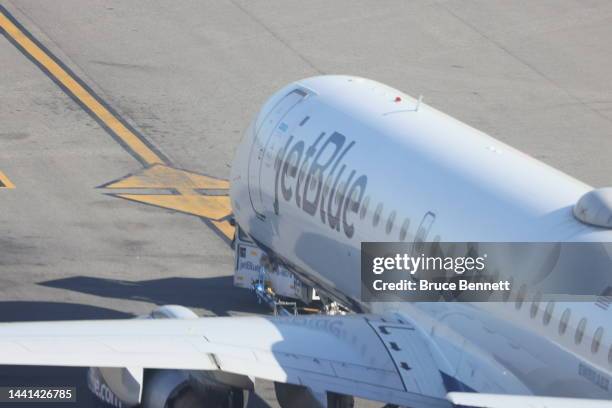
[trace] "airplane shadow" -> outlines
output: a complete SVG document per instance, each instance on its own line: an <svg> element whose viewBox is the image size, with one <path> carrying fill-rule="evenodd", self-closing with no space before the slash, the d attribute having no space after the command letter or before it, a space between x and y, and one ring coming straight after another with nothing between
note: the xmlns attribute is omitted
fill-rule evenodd
<svg viewBox="0 0 612 408"><path fill-rule="evenodd" d="M206 309L218 316L228 316L230 312L242 312L266 314L270 312L265 306L257 304L254 294L247 290L234 287L231 276L206 278L192 278L178 277L138 281L117 280L82 276L73 277L43 282L39 285L58 288L110 298L143 301L158 305L173 304Z"/></svg>
<svg viewBox="0 0 612 408"><path fill-rule="evenodd" d="M110 319L129 318L134 316L132 314L121 312L115 310L81 304L51 302L29 301L2 301L0 304L0 322L37 321L72 320L97 319Z"/></svg>

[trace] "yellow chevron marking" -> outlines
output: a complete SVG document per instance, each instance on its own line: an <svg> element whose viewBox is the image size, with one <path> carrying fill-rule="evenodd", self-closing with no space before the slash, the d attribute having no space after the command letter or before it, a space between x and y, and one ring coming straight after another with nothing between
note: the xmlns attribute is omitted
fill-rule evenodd
<svg viewBox="0 0 612 408"><path fill-rule="evenodd" d="M176 169L165 165L158 164L148 168L138 174L130 176L103 186L107 188L118 189L145 188L154 189L167 189L171 188L178 189L182 188L189 189L229 190L229 181L215 178L183 170Z"/></svg>
<svg viewBox="0 0 612 408"><path fill-rule="evenodd" d="M103 187L113 189L174 189L178 194L143 195L133 194L113 194L119 197L191 214L208 219L215 228L229 239L233 237L234 229L225 218L231 214L230 200L227 196L205 194L205 190L228 190L230 185L227 181L169 167L166 160L152 148L145 140L135 133L94 94L85 86L68 70L55 60L53 56L29 37L27 33L11 20L0 5L0 32L8 36L20 47L21 51L39 64L47 74L64 87L67 93L78 100L85 108L108 128L112 134L122 141L125 148L136 156L144 164L149 166L140 173L109 184ZM15 188L8 178L0 171L0 188ZM204 191L202 195L198 190Z"/></svg>
<svg viewBox="0 0 612 408"><path fill-rule="evenodd" d="M170 167L166 165L156 164L140 172L102 186L109 189L147 189L172 190L176 193L145 194L123 193L112 193L117 197L193 215L210 220L216 229L231 240L234 234L234 227L225 219L231 215L231 206L228 194L229 185L228 181Z"/></svg>
<svg viewBox="0 0 612 408"><path fill-rule="evenodd" d="M223 196L187 195L179 194L177 195L171 194L147 195L143 194L115 194L115 196L133 201L144 203L160 207L194 215L214 220L219 220L227 216L232 212L229 209L229 196Z"/></svg>

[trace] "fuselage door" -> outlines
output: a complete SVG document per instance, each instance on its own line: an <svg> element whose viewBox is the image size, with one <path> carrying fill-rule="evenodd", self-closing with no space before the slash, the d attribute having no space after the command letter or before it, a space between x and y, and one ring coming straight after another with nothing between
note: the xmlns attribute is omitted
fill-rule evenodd
<svg viewBox="0 0 612 408"><path fill-rule="evenodd" d="M251 148L251 152L249 157L248 182L249 195L252 206L258 217L264 218L262 190L260 187L261 173L261 169L267 144L271 135L277 127L287 127L289 126L281 121L298 103L306 97L307 93L300 89L295 89L282 98L267 114L256 131L255 139ZM287 132L286 137L290 137Z"/></svg>

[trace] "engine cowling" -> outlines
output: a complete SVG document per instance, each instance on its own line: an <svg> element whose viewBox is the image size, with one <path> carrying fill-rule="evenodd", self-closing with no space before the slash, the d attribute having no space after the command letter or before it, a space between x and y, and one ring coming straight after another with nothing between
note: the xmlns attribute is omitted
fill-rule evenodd
<svg viewBox="0 0 612 408"><path fill-rule="evenodd" d="M142 398L142 408L194 408L203 406L203 401L200 401L199 395L191 392L189 379L184 371L174 370L148 370L146 374Z"/></svg>

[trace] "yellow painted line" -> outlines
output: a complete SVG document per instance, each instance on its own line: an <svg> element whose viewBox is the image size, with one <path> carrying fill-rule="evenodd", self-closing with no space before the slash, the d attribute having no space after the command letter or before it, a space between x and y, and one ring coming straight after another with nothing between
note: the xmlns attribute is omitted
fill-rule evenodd
<svg viewBox="0 0 612 408"><path fill-rule="evenodd" d="M214 220L219 220L230 215L231 213L229 202L230 202L229 196L209 196L197 194L192 194L188 195L184 194L126 194L120 193L115 196L130 200L148 204L160 207L194 215Z"/></svg>
<svg viewBox="0 0 612 408"><path fill-rule="evenodd" d="M42 49L25 35L23 31L5 16L0 10L0 26L5 32L9 36L32 58L45 68L52 77L58 81L77 99L85 106L137 155L148 164L163 163L162 158L152 150L136 135L129 129L112 113L105 107L87 90L82 86L67 72L58 64Z"/></svg>
<svg viewBox="0 0 612 408"><path fill-rule="evenodd" d="M139 194L117 193L112 195L122 198L194 215L212 220L214 226L227 236L233 234L233 227L223 219L231 215L230 199L227 194L229 187L228 181L207 176L158 164L145 169L140 172L102 186L109 189L142 189L175 190L176 194L161 193L157 194ZM206 191L210 192L215 191L223 193L222 195L207 195ZM199 193L204 190L204 194Z"/></svg>
<svg viewBox="0 0 612 408"><path fill-rule="evenodd" d="M191 214L208 219L211 225L231 241L235 229L226 219L231 213L230 198L226 195L201 195L198 190L229 190L228 181L173 168L161 153L157 153L146 141L128 126L99 98L66 67L41 45L23 28L0 6L0 30L17 45L19 49L33 60L68 93L105 126L115 138L128 150L147 167L141 173L129 176L102 187L117 189L173 189L179 194L113 194L122 198ZM14 188L13 184L0 172L0 181L9 188Z"/></svg>
<svg viewBox="0 0 612 408"><path fill-rule="evenodd" d="M14 189L16 187L15 186L1 170L0 172L0 188Z"/></svg>
<svg viewBox="0 0 612 408"><path fill-rule="evenodd" d="M235 227L230 224L227 220L223 220L225 221L211 221L211 222L225 237L231 241L233 239L235 231Z"/></svg>
<svg viewBox="0 0 612 408"><path fill-rule="evenodd" d="M138 174L132 175L104 186L105 188L118 189L148 188L151 189L198 189L225 190L229 189L229 183L228 181L174 168L159 164L146 169Z"/></svg>

